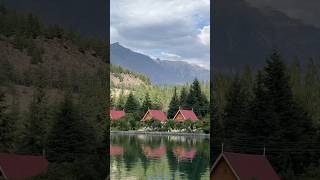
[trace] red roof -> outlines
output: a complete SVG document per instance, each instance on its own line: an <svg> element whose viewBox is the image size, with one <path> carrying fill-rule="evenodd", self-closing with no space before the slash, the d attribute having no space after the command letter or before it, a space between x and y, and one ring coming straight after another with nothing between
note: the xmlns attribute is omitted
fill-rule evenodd
<svg viewBox="0 0 320 180"><path fill-rule="evenodd" d="M222 156L217 160L213 167L214 168L218 161L220 161L221 157L222 157L226 160L230 167L234 172L236 176L238 176L240 180L245 179L252 179L253 177L260 180L280 180L280 179L265 156L261 155L253 155L243 154L224 152Z"/></svg>
<svg viewBox="0 0 320 180"><path fill-rule="evenodd" d="M123 111L114 110L110 110L110 118L113 120L119 119L124 116L125 116L125 112Z"/></svg>
<svg viewBox="0 0 320 180"><path fill-rule="evenodd" d="M167 116L166 113L160 110L148 110L144 117L143 116L143 120L144 118L147 114L149 112L152 116L153 119L156 119L161 121L165 121L167 120Z"/></svg>
<svg viewBox="0 0 320 180"><path fill-rule="evenodd" d="M0 169L5 178L10 179L15 179L20 180L35 176L46 170L48 165L48 161L41 156L21 155L8 154L0 153Z"/></svg>
<svg viewBox="0 0 320 180"><path fill-rule="evenodd" d="M110 155L113 156L119 155L123 154L123 147L119 146L113 146L111 143L110 146Z"/></svg>
<svg viewBox="0 0 320 180"><path fill-rule="evenodd" d="M183 116L185 120L189 119L193 121L199 120L198 119L198 118L195 113L191 110L184 110L180 109L176 114L175 116L177 116L177 115L180 111Z"/></svg>
<svg viewBox="0 0 320 180"><path fill-rule="evenodd" d="M142 146L142 148L144 152L145 155L149 158L159 158L164 155L166 151L166 147L162 144L157 148L152 148L149 146Z"/></svg>

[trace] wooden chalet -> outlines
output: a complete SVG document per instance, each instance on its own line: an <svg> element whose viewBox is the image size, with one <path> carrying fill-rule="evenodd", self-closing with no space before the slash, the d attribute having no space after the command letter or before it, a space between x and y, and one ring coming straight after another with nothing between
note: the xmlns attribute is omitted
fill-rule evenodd
<svg viewBox="0 0 320 180"><path fill-rule="evenodd" d="M38 175L47 170L48 165L48 161L41 156L21 155L10 154L0 153L0 180L12 180L10 179L18 180L22 180L30 178Z"/></svg>
<svg viewBox="0 0 320 180"><path fill-rule="evenodd" d="M123 110L110 110L110 119L112 120L116 120L121 118L125 116L125 111Z"/></svg>
<svg viewBox="0 0 320 180"><path fill-rule="evenodd" d="M141 121L147 121L153 119L158 120L163 123L164 122L167 120L167 116L166 113L160 110L148 110L143 117Z"/></svg>
<svg viewBox="0 0 320 180"><path fill-rule="evenodd" d="M178 122L182 122L189 119L190 120L195 121L199 120L195 113L194 114L193 110L187 110L179 109L177 113L175 115L173 119L173 120Z"/></svg>
<svg viewBox="0 0 320 180"><path fill-rule="evenodd" d="M265 156L261 155L252 155L235 153L223 152L217 159L213 165L211 169L211 180L280 180L280 179Z"/></svg>

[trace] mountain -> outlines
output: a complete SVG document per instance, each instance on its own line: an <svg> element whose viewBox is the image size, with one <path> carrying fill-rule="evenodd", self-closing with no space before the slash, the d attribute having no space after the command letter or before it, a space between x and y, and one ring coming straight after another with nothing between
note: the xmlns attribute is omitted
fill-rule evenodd
<svg viewBox="0 0 320 180"><path fill-rule="evenodd" d="M133 51L129 49L124 47L118 43L115 43L110 45L110 60L111 64L119 65L134 71L145 74L150 78L151 82L158 84L179 84L189 82L196 78L200 80L209 80L210 73L209 70L203 68L199 66L191 64L181 61L175 61L161 60L157 59L155 60L146 55L139 53Z"/></svg>
<svg viewBox="0 0 320 180"><path fill-rule="evenodd" d="M295 58L299 58L303 65L310 58L318 58L320 54L320 29L316 27L303 23L303 22L289 17L285 14L269 8L256 8L252 6L244 0L215 0L213 7L213 22L212 35L213 39L212 46L214 50L212 65L215 71L219 71L240 70L246 63L256 68L263 66L267 57L271 54L274 49L278 49L285 59L289 62Z"/></svg>

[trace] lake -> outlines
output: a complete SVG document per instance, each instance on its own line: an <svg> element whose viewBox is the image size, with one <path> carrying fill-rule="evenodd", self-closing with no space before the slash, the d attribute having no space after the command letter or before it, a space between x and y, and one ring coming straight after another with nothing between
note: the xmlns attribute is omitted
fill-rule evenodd
<svg viewBox="0 0 320 180"><path fill-rule="evenodd" d="M209 179L209 139L204 137L171 136L147 135L127 135L111 134L110 141L110 161L111 179L140 180L177 180L181 179L204 180Z"/></svg>

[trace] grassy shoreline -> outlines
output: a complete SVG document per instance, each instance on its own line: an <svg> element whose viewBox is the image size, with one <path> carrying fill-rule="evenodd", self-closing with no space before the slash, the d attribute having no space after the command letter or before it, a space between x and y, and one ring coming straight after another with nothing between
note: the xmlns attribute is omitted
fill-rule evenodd
<svg viewBox="0 0 320 180"><path fill-rule="evenodd" d="M113 135L119 134L122 135L145 135L160 136L164 136L168 135L173 136L182 136L199 137L199 136L202 137L209 138L210 136L210 134L200 133L195 133L177 132L163 132L159 131L155 132L149 131L110 131L110 134Z"/></svg>

